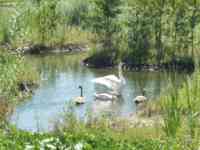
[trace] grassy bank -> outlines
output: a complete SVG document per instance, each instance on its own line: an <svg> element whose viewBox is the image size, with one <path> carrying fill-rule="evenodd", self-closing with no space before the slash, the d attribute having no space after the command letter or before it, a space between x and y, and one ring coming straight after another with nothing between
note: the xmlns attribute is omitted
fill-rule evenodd
<svg viewBox="0 0 200 150"><path fill-rule="evenodd" d="M91 33L86 30L82 29L83 24L80 18L84 16L84 14L87 9L87 1L83 2L80 1L76 3L72 1L54 1L41 1L21 0L23 1L4 2L0 3L0 11L2 15L0 17L0 24L2 28L0 30L0 44L5 45L9 45L9 48L14 49L21 47L39 45L50 47L61 47L70 44L82 44L89 45L89 38L91 37Z"/></svg>
<svg viewBox="0 0 200 150"><path fill-rule="evenodd" d="M160 100L148 103L145 109L145 110L140 113L141 116L147 116L151 113L151 116L159 116L157 122L161 121L162 119L163 123L162 127L165 134L165 139L167 136L169 141L170 139L173 144L174 141L174 146L178 146L180 144L185 146L181 149L198 149L199 147L200 130L199 127L200 124L199 119L199 111L200 99L199 101L200 96L198 91L199 91L200 80L199 79L200 75L199 71L197 71L183 83L181 88L179 90L177 87L173 86L169 86L168 94L161 96Z"/></svg>
<svg viewBox="0 0 200 150"><path fill-rule="evenodd" d="M22 56L9 52L6 50L1 49L0 52L0 82L1 80L0 89L0 104L1 102L0 109L0 115L1 123L4 121L8 114L12 112L12 108L15 104L21 102L19 101L28 96L30 96L31 88L35 85L36 85L39 78L38 77L37 71L26 62ZM26 87L23 86L28 86Z"/></svg>
<svg viewBox="0 0 200 150"><path fill-rule="evenodd" d="M9 133L5 134L1 134L1 142L0 147L3 149L8 149L13 148L17 150L28 149L52 149L50 150L56 149L85 150L93 150L91 149L100 150L104 149L107 150L131 150L135 149L140 150L145 150L152 149L157 150L161 148L163 144L161 141L154 139L155 140L151 139L148 140L140 138L124 138L122 134L116 134L116 133L101 129L93 129L89 128L91 129L86 130L88 129L81 130L74 132L69 132L42 134L36 133L34 134L26 132L21 132L13 130L9 131Z"/></svg>
<svg viewBox="0 0 200 150"><path fill-rule="evenodd" d="M200 96L198 91L200 90L200 74L198 70L195 73L190 76L188 76L185 82L181 83L181 87L173 84L172 81L169 80L169 84L167 89L159 99L160 100L153 101L148 103L147 106L146 110L149 110L146 112L144 112L144 115L147 115L149 111L152 114L163 114L167 109L169 105L177 105L178 108L181 114L187 114L188 112L189 111L198 112L198 109L200 105L200 99L199 101Z"/></svg>

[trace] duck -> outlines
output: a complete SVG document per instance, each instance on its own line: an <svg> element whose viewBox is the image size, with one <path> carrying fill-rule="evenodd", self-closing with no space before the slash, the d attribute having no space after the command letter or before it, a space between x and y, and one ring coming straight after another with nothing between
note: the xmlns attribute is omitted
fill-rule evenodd
<svg viewBox="0 0 200 150"><path fill-rule="evenodd" d="M80 105L85 103L85 99L83 95L83 87L81 86L77 87L80 89L80 96L75 98L74 101L76 105Z"/></svg>
<svg viewBox="0 0 200 150"><path fill-rule="evenodd" d="M142 93L142 95L138 96L135 97L133 101L137 104L137 105L145 102L149 100L148 99L145 95L145 91L143 88Z"/></svg>

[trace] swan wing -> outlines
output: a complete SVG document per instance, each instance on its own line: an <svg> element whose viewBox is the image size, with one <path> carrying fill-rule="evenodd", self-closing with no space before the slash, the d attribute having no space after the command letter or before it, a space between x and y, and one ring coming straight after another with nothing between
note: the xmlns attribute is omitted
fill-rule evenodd
<svg viewBox="0 0 200 150"><path fill-rule="evenodd" d="M105 101L109 100L113 100L114 96L110 94L106 93L102 93L100 94L95 94L95 98L101 100L105 100Z"/></svg>
<svg viewBox="0 0 200 150"><path fill-rule="evenodd" d="M113 89L113 87L115 87L119 85L121 83L119 79L114 75L107 75L109 76L100 77L92 80L92 82L94 82L96 84L103 85L111 89Z"/></svg>
<svg viewBox="0 0 200 150"><path fill-rule="evenodd" d="M118 84L120 84L120 80L117 76L113 75L110 75L103 77L107 80L114 82Z"/></svg>
<svg viewBox="0 0 200 150"><path fill-rule="evenodd" d="M108 80L102 77L101 78L97 78L91 81L98 85L101 85L106 87L107 88L112 89L113 88L112 84L113 83Z"/></svg>

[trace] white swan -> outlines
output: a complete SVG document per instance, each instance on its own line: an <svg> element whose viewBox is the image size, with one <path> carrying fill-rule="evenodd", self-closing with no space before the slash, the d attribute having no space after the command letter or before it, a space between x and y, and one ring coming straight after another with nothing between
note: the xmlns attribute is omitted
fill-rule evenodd
<svg viewBox="0 0 200 150"><path fill-rule="evenodd" d="M92 80L92 83L93 81L96 85L100 85L105 87L112 91L114 93L118 95L121 95L121 90L122 86L126 83L122 73L122 65L124 64L120 63L119 62L118 69L118 76L120 77L118 77L115 75L109 75L102 77L97 78Z"/></svg>
<svg viewBox="0 0 200 150"><path fill-rule="evenodd" d="M81 92L79 97L76 97L74 100L75 104L80 105L80 104L84 104L85 102L85 98L83 96L83 90L82 86L77 87L79 88Z"/></svg>
<svg viewBox="0 0 200 150"><path fill-rule="evenodd" d="M94 95L97 100L110 101L117 99L117 97L118 96L114 95L107 93L101 93L99 94L95 93L95 95Z"/></svg>

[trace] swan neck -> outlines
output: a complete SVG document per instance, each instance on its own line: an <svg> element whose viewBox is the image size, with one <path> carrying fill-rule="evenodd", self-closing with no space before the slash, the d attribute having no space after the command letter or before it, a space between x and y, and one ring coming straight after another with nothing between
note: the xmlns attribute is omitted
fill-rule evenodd
<svg viewBox="0 0 200 150"><path fill-rule="evenodd" d="M124 79L122 71L122 66L123 65L119 64L118 69L118 75L120 80L123 80Z"/></svg>

